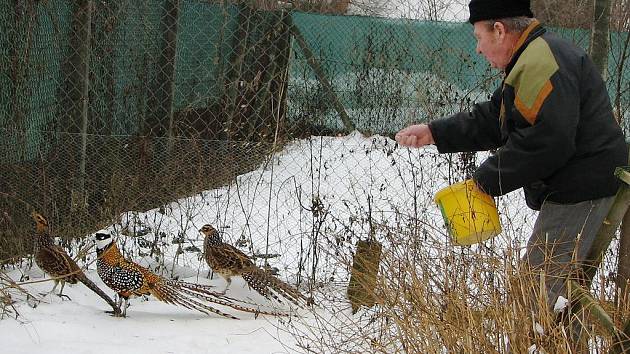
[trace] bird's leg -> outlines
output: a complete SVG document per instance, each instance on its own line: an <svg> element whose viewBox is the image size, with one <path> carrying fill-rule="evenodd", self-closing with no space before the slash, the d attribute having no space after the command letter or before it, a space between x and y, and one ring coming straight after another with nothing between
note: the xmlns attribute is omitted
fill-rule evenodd
<svg viewBox="0 0 630 354"><path fill-rule="evenodd" d="M125 298L124 300L124 304L122 310L122 316L125 317L126 317L126 311L129 306L128 298Z"/></svg>
<svg viewBox="0 0 630 354"><path fill-rule="evenodd" d="M59 293L58 296L63 299L64 297L71 301L71 298L69 296L62 294L63 290L64 287L66 282L64 280L60 280L61 284L61 288ZM56 288L56 285L55 286Z"/></svg>
<svg viewBox="0 0 630 354"><path fill-rule="evenodd" d="M54 280L54 285L52 289L48 292L43 292L39 293L40 295L44 297L52 293L55 293L55 291L59 283L59 280L57 279Z"/></svg>
<svg viewBox="0 0 630 354"><path fill-rule="evenodd" d="M121 307L122 303L122 299L123 300L121 295L117 293L116 296L116 303L118 307L122 309Z"/></svg>
<svg viewBox="0 0 630 354"><path fill-rule="evenodd" d="M27 293L26 296L26 303L32 308L36 308L41 301L34 296L29 293Z"/></svg>
<svg viewBox="0 0 630 354"><path fill-rule="evenodd" d="M113 315L111 316L118 317L125 317L125 314L122 312L117 312L113 310L108 310L104 312ZM118 294L116 294L116 305L119 311L121 310L121 306L122 300L121 296Z"/></svg>
<svg viewBox="0 0 630 354"><path fill-rule="evenodd" d="M223 278L226 280L226 285L224 289L220 293L220 294L225 295L227 291L227 290L231 284L231 277L228 276Z"/></svg>
<svg viewBox="0 0 630 354"><path fill-rule="evenodd" d="M49 293L53 293L54 294L56 289L60 282L59 280L55 280L54 282L54 286L53 287L50 291Z"/></svg>

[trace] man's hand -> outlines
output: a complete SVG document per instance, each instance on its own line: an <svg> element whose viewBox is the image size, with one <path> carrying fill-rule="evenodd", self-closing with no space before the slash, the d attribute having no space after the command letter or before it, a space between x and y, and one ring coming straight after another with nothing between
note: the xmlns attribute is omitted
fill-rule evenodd
<svg viewBox="0 0 630 354"><path fill-rule="evenodd" d="M431 131L427 124L419 124L410 126L403 129L396 134L395 139L400 145L410 147L414 147L416 148L431 144L435 144Z"/></svg>

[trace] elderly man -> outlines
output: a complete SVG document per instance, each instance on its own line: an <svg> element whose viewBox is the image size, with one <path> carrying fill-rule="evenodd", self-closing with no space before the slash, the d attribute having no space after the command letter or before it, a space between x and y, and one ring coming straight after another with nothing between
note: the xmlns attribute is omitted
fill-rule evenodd
<svg viewBox="0 0 630 354"><path fill-rule="evenodd" d="M494 67L504 72L503 80L488 102L477 103L470 112L463 112L424 124L412 125L397 133L396 140L402 145L415 148L434 143L441 153L499 149L476 169L473 178L481 189L493 196L499 196L523 187L528 206L539 212L524 258L532 268L545 271L548 305L553 306L560 295L566 296L565 280L571 271L572 258L578 262L585 262L598 230L612 203L619 184L613 175L615 167L625 165L627 161L627 150L622 132L614 117L605 84L597 69L584 51L546 31L534 17L527 0L474 0L469 3L470 17L477 43L476 50Z"/></svg>

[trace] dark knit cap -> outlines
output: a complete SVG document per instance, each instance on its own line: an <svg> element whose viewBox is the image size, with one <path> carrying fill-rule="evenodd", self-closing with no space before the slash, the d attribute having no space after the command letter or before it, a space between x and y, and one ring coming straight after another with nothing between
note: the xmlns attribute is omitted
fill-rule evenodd
<svg viewBox="0 0 630 354"><path fill-rule="evenodd" d="M530 8L530 0L472 0L469 4L470 17L468 21L472 24L478 21L523 16L533 18L533 14Z"/></svg>

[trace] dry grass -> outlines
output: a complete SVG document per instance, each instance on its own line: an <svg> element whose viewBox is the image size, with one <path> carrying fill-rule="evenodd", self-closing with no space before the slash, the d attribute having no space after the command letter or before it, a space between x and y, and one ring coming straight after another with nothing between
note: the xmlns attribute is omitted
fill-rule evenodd
<svg viewBox="0 0 630 354"><path fill-rule="evenodd" d="M34 297L26 290L13 280L0 268L0 320L1 320L7 317L11 317L16 319L19 317L19 313L17 309L14 305L20 300L17 299L34 299Z"/></svg>
<svg viewBox="0 0 630 354"><path fill-rule="evenodd" d="M289 323L290 330L304 351L318 353L395 353L527 353L532 344L548 353L570 353L583 352L586 338L591 353L607 353L614 341L609 331L589 320L581 344L571 339L571 329L578 319L575 315L563 320L551 311L536 312L541 308L546 308L543 292L544 283L526 271L518 269L520 249L511 247L492 249L485 247L464 248L446 245L439 249L423 246L422 237L401 233L389 233L383 251L376 287L367 287L365 291L374 298L377 305L369 309L364 308L352 316L345 293L323 295L320 305L330 311L312 311L313 319ZM622 318L628 318L628 310L606 305L608 311L617 322L617 327L623 327Z"/></svg>

